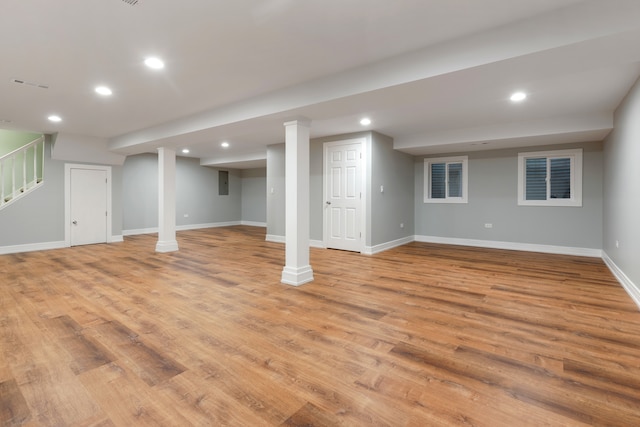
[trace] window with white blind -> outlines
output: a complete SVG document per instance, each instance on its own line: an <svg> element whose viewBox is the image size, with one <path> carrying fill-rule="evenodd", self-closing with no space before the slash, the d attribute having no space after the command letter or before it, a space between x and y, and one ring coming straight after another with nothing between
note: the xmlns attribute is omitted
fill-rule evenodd
<svg viewBox="0 0 640 427"><path fill-rule="evenodd" d="M518 204L534 206L582 206L582 149L542 152L518 153Z"/></svg>
<svg viewBox="0 0 640 427"><path fill-rule="evenodd" d="M428 158L424 160L424 203L467 203L468 175L467 170L468 156L460 156L458 157L436 158Z"/></svg>

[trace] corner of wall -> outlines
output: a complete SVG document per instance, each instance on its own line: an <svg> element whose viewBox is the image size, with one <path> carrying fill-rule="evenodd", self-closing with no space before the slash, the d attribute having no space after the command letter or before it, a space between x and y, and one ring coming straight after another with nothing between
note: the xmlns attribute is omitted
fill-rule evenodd
<svg viewBox="0 0 640 427"><path fill-rule="evenodd" d="M602 258L605 263L609 269L616 278L621 284L627 293L633 300L640 310L640 287L631 280L611 259L603 250Z"/></svg>

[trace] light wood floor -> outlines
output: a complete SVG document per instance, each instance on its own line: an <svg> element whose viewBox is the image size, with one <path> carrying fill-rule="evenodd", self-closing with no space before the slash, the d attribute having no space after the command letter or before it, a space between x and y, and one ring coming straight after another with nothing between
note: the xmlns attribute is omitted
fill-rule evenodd
<svg viewBox="0 0 640 427"><path fill-rule="evenodd" d="M155 254L155 235L127 237L123 243L0 256L0 426L208 426L312 426L529 426L640 425L640 312L599 259L412 243L374 256L319 249L310 251L316 281L298 288L279 284L284 258L284 245L265 242L263 228L231 227L178 233L179 253Z"/></svg>

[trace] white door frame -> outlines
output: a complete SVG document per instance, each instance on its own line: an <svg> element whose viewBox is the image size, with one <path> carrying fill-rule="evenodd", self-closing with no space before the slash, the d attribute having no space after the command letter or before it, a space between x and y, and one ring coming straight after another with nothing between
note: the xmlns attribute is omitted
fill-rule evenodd
<svg viewBox="0 0 640 427"><path fill-rule="evenodd" d="M76 164L75 164L65 164L65 246L70 248L71 244L71 169L83 169L105 171L107 178L106 194L107 200L107 219L106 224L107 228L106 233L106 243L112 243L112 167L110 166Z"/></svg>
<svg viewBox="0 0 640 427"><path fill-rule="evenodd" d="M361 188L362 196L360 200L360 213L361 211L360 225L361 239L359 252L364 253L366 247L367 231L368 227L367 218L367 191L368 187L367 174L367 137L359 137L351 139L325 142L323 146L323 190L322 194L323 200L322 206L323 212L323 243L325 248L328 248L329 235L328 224L328 215L326 207L326 202L328 198L327 192L329 188L328 177L326 173L327 159L328 149L333 146L360 143L362 156L360 160L361 180Z"/></svg>

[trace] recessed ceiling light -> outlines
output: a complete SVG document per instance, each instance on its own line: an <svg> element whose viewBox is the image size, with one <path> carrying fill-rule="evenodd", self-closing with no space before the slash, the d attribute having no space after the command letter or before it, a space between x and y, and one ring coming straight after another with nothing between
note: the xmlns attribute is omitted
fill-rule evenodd
<svg viewBox="0 0 640 427"><path fill-rule="evenodd" d="M95 92L101 95L106 96L112 95L112 90L109 88L105 86L98 86L95 88Z"/></svg>
<svg viewBox="0 0 640 427"><path fill-rule="evenodd" d="M146 58L144 62L147 67L154 69L163 69L165 65L163 61L156 57L148 57L150 58Z"/></svg>
<svg viewBox="0 0 640 427"><path fill-rule="evenodd" d="M51 115L47 118L52 122L61 122L62 120L60 116L56 115Z"/></svg>
<svg viewBox="0 0 640 427"><path fill-rule="evenodd" d="M227 148L231 145L229 143L225 141L226 142L222 142L221 145L223 148Z"/></svg>
<svg viewBox="0 0 640 427"><path fill-rule="evenodd" d="M519 102L524 100L525 98L526 100L527 94L524 92L523 92L519 91L521 92L516 92L511 95L510 100L514 102Z"/></svg>
<svg viewBox="0 0 640 427"><path fill-rule="evenodd" d="M182 153L187 154L191 151L189 149L185 148L186 149L182 149Z"/></svg>
<svg viewBox="0 0 640 427"><path fill-rule="evenodd" d="M371 120L368 118L363 118L360 120L360 124L364 126L370 125L371 124Z"/></svg>

